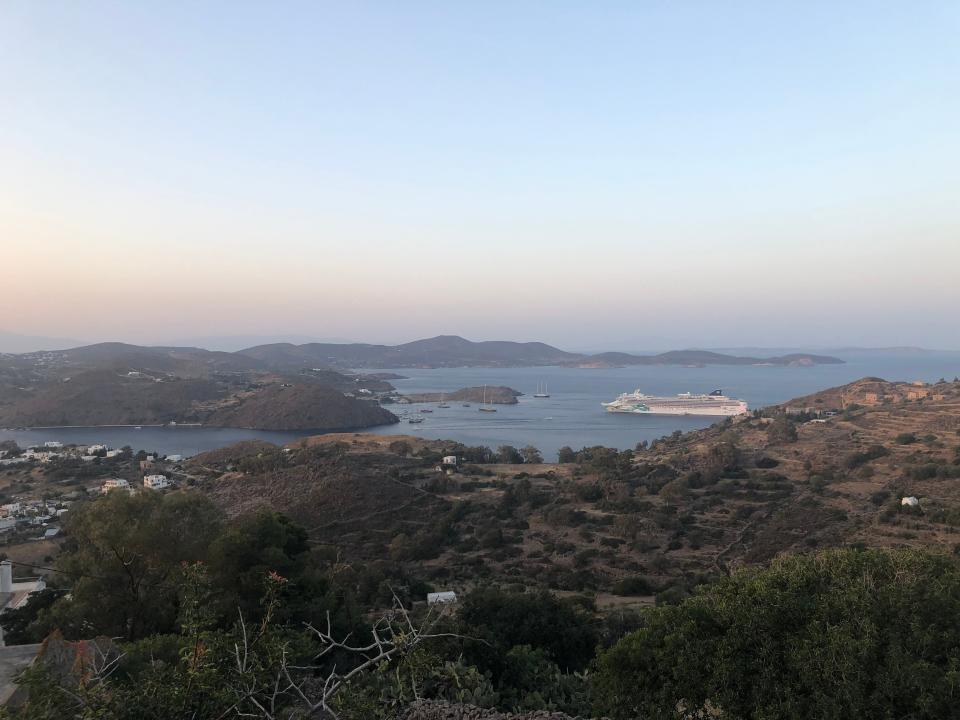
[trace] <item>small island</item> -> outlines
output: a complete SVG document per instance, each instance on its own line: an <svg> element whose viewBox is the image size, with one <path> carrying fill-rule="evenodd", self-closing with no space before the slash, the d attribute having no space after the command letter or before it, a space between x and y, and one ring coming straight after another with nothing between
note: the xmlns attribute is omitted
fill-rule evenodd
<svg viewBox="0 0 960 720"><path fill-rule="evenodd" d="M487 403L494 404L517 404L517 397L524 394L516 390L505 386L480 386L462 388L449 393L444 392L416 393L402 396L402 400L411 403L426 403L447 401Z"/></svg>

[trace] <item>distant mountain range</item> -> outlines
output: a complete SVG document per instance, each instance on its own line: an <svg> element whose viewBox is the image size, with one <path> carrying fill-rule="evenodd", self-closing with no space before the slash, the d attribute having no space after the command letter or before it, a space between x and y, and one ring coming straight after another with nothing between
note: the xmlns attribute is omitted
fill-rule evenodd
<svg viewBox="0 0 960 720"><path fill-rule="evenodd" d="M803 353L764 357L728 355L709 351L691 350L673 351L651 355L611 352L592 355L568 352L540 342L483 341L473 342L458 336L438 336L399 345L312 343L299 345L284 343L261 345L242 350L238 353L267 366L289 370L303 367L324 366L359 368L450 367L481 366L495 367L555 365L597 367L644 365L803 365L844 363L840 358Z"/></svg>
<svg viewBox="0 0 960 720"><path fill-rule="evenodd" d="M353 369L468 366L505 367L555 365L596 368L635 365L807 365L843 362L835 357L798 353L769 357L738 356L698 350L674 351L652 355L609 353L589 355L567 352L541 342L472 341L457 336L440 336L394 346L353 343L265 344L235 352L214 351L193 347L149 347L118 343L103 343L62 350L50 350L19 354L0 354L0 426L34 426L195 423L213 426L287 430L333 430L362 428L398 421L373 399L373 393L394 390L385 378L348 372Z"/></svg>
<svg viewBox="0 0 960 720"><path fill-rule="evenodd" d="M28 335L4 331L0 330L0 353L25 353L50 350L63 350L84 344L82 340L63 338Z"/></svg>

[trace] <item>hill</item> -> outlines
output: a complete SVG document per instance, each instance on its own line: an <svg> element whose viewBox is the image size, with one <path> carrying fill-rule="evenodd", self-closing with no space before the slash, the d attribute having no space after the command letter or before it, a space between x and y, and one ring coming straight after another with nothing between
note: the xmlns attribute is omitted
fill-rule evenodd
<svg viewBox="0 0 960 720"><path fill-rule="evenodd" d="M233 353L212 351L191 347L150 347L111 342L84 346L56 352L34 353L27 356L40 362L50 371L66 372L81 369L121 369L151 373L170 373L185 377L203 377L213 372L237 372L263 370L264 366L251 358Z"/></svg>
<svg viewBox="0 0 960 720"><path fill-rule="evenodd" d="M346 396L341 392L326 386L310 383L291 384L287 383L274 383L248 395L243 395L230 403L219 407L206 417L205 424L218 427L236 427L283 431L308 429L326 432L370 427L398 422L398 418L374 401L360 401Z"/></svg>
<svg viewBox="0 0 960 720"><path fill-rule="evenodd" d="M871 392L869 379L806 398L691 433L672 436L630 453L595 447L567 454L564 464L501 464L490 450L408 437L356 435L326 436L267 451L240 463L206 462L200 483L231 513L259 504L292 513L310 529L316 542L335 546L347 560L389 556L392 562L452 588L470 588L482 579L593 593L602 607L639 602L656 593L682 593L703 579L742 564L761 564L778 554L854 544L878 547L960 545L960 383L921 386L886 382L887 391L900 399L872 406L833 407L833 399ZM439 459L453 453L466 460L455 474L438 471ZM919 509L900 506L903 496L919 497ZM807 405L822 411L823 417L812 415Z"/></svg>
<svg viewBox="0 0 960 720"><path fill-rule="evenodd" d="M0 426L121 425L154 425L174 422L278 430L333 430L368 427L397 421L395 417L375 404L353 398L354 391L385 392L394 390L388 381L325 370L309 371L289 378L269 371L252 358L231 353L213 352L196 348L144 347L115 343L105 343L63 351L0 356Z"/></svg>
<svg viewBox="0 0 960 720"><path fill-rule="evenodd" d="M588 357L576 364L589 363L595 365L601 364L611 366L660 365L690 365L694 366L711 365L783 365L794 366L824 364L844 364L843 360L829 356L800 353L769 357L735 356L710 351L694 350L684 350L680 351L670 351L649 356L615 352L602 353Z"/></svg>
<svg viewBox="0 0 960 720"><path fill-rule="evenodd" d="M706 351L690 350L668 352L650 356L616 352L587 355L567 352L546 344L537 342L522 343L503 341L473 342L457 336L440 336L395 346L360 344L284 344L262 345L239 352L260 363L279 369L289 370L310 367L384 368L485 366L496 367L557 365L592 367L639 365L771 364L782 365L842 363L840 359L822 355L798 354L775 357L741 357Z"/></svg>
<svg viewBox="0 0 960 720"><path fill-rule="evenodd" d="M259 346L241 351L243 355L275 367L291 369L316 365L324 366L331 365L355 368L495 366L540 365L558 364L578 356L539 342L522 343L503 341L472 342L457 336L440 336L394 346L362 344L324 344L314 343L302 345L280 344Z"/></svg>
<svg viewBox="0 0 960 720"><path fill-rule="evenodd" d="M459 402L475 402L480 403L485 401L492 404L517 404L517 397L522 396L521 392L505 386L477 386L464 388L449 392L439 392L410 394L403 396L409 402L418 403L439 402L443 400Z"/></svg>

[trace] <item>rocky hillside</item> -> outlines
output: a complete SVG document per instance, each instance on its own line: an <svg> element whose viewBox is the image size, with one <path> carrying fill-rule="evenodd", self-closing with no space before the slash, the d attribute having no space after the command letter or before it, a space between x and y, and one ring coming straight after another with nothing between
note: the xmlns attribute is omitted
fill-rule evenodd
<svg viewBox="0 0 960 720"><path fill-rule="evenodd" d="M422 462L408 457L406 451L422 441L411 437L392 437L343 434L308 438L283 449L273 446L268 449L242 444L196 456L190 462L191 467L208 479L201 485L228 514L235 515L261 508L267 508L285 513L309 529L318 542L344 545L352 559L383 557L384 545L391 537L384 532L411 523L422 523L424 518L448 508L445 501L400 479Z"/></svg>
<svg viewBox="0 0 960 720"><path fill-rule="evenodd" d="M463 590L485 580L593 594L601 608L648 602L658 593L681 593L706 578L741 564L764 563L775 555L858 543L875 547L913 546L960 547L960 383L923 387L891 382L887 392L908 394L925 389L926 397L835 410L829 398L840 396L839 388L821 394L822 416L770 407L754 416L724 421L704 430L672 436L631 453L595 447L568 454L566 464L500 465L488 450L414 438L359 435L325 436L236 462L206 462L199 482L231 513L261 505L288 512L309 528L316 542L336 547L346 559L391 563L441 586ZM455 454L464 460L458 472L438 471L441 456ZM863 388L862 381L845 387L844 397ZM918 497L917 507L901 506L902 497Z"/></svg>
<svg viewBox="0 0 960 720"><path fill-rule="evenodd" d="M290 377L264 370L256 360L232 353L215 353L193 348L159 348L107 343L67 351L0 356L0 426L121 425L158 425L172 422L282 430L335 430L361 428L396 422L396 417L377 405L352 398L355 391L390 392L394 387L386 380L324 369L309 369Z"/></svg>
<svg viewBox="0 0 960 720"><path fill-rule="evenodd" d="M222 397L223 392L216 382L208 379L170 379L158 383L152 378L132 377L109 370L82 372L65 380L50 381L0 400L0 426L107 425L145 425L177 422L199 422L201 417L198 407Z"/></svg>
<svg viewBox="0 0 960 720"><path fill-rule="evenodd" d="M272 430L297 430L308 429L322 432L358 429L399 422L397 418L374 401L363 401L347 397L343 393L323 385L312 383L273 383L251 394L245 394L227 404L220 406L205 418L205 424L218 427L236 427Z"/></svg>

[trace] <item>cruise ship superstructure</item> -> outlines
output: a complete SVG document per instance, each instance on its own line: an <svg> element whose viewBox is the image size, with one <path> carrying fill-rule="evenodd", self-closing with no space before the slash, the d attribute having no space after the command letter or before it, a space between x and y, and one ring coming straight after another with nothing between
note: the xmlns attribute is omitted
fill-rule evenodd
<svg viewBox="0 0 960 720"><path fill-rule="evenodd" d="M638 414L669 415L734 416L749 412L746 401L725 397L720 389L707 394L682 393L671 397L658 397L646 395L638 389L632 393L623 393L612 402L602 403L608 412Z"/></svg>

